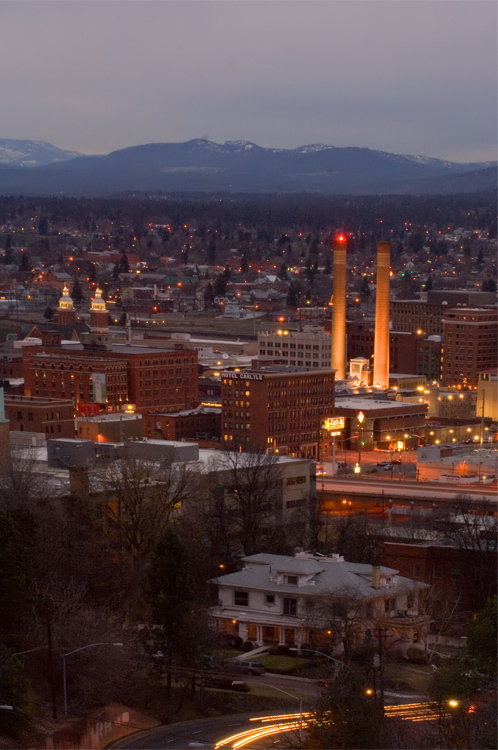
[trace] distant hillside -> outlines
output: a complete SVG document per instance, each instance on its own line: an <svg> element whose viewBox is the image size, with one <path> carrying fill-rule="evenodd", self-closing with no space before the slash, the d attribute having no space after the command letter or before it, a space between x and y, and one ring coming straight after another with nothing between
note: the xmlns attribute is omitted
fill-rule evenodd
<svg viewBox="0 0 498 750"><path fill-rule="evenodd" d="M459 164L426 157L394 154L362 148L339 148L318 144L292 149L278 149L262 148L247 141L229 141L222 145L200 139L181 143L148 144L115 151L106 156L81 156L29 169L14 167L0 169L0 193L26 194L109 195L126 191L155 192L311 193L364 195L399 193L414 194L433 193L474 192L489 189L497 167L489 164Z"/></svg>
<svg viewBox="0 0 498 750"><path fill-rule="evenodd" d="M20 140L8 139L0 139L0 164L3 164L15 167L35 167L44 166L53 163L69 160L81 155L80 153L72 151L65 151L43 141Z"/></svg>

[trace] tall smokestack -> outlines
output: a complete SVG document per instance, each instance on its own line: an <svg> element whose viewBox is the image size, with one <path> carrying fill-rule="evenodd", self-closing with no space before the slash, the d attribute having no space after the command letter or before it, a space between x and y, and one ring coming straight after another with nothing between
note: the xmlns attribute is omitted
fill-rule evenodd
<svg viewBox="0 0 498 750"><path fill-rule="evenodd" d="M341 234L333 242L333 298L331 340L331 367L336 370L335 379L344 380L346 376L346 237Z"/></svg>
<svg viewBox="0 0 498 750"><path fill-rule="evenodd" d="M390 253L391 247L389 242L377 242L376 299L374 353L373 384L385 389L389 387L389 296L390 274Z"/></svg>

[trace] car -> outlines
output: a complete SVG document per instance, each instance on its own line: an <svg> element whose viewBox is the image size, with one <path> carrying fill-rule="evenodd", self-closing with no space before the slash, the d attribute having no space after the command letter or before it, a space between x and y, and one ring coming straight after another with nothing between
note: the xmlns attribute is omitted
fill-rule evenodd
<svg viewBox="0 0 498 750"><path fill-rule="evenodd" d="M317 679L317 684L321 687L326 689L332 684L332 680L330 679L319 679L318 681Z"/></svg>
<svg viewBox="0 0 498 750"><path fill-rule="evenodd" d="M382 462L377 462L376 466L377 465L379 467L384 467L390 465L390 462L388 461L380 461Z"/></svg>
<svg viewBox="0 0 498 750"><path fill-rule="evenodd" d="M386 463L388 464L384 464L383 469L385 471L391 471L393 468L393 464L391 463Z"/></svg>
<svg viewBox="0 0 498 750"><path fill-rule="evenodd" d="M401 465L402 463L403 462L399 459L393 459L391 463L394 465Z"/></svg>
<svg viewBox="0 0 498 750"><path fill-rule="evenodd" d="M262 675L266 673L266 667L262 663L254 662L249 662L242 661L238 662L234 662L230 665L235 671L246 674L253 675Z"/></svg>

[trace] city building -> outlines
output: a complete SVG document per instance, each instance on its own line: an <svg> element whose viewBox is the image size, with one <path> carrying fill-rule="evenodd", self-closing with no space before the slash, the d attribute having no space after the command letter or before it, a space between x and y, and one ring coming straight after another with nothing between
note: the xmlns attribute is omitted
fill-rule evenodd
<svg viewBox="0 0 498 750"><path fill-rule="evenodd" d="M318 457L318 453L328 451L330 438L322 428L323 421L332 415L334 406L334 370L299 367L271 366L237 372L225 371L221 373L222 389L222 429L223 441L227 446L247 450L255 448L272 453L284 454L306 458Z"/></svg>
<svg viewBox="0 0 498 750"><path fill-rule="evenodd" d="M222 407L206 407L202 404L195 408L178 411L174 412L151 412L143 416L143 435L148 438L154 438L168 440L190 440L217 443L221 442Z"/></svg>
<svg viewBox="0 0 498 750"><path fill-rule="evenodd" d="M62 437L75 438L75 420L74 407L72 399L33 397L9 394L4 396L5 416L10 422L10 431L37 433L43 433L46 438L53 437Z"/></svg>
<svg viewBox="0 0 498 750"><path fill-rule="evenodd" d="M95 414L101 411L125 411L130 408L140 413L152 410L162 411L193 407L199 404L197 382L197 353L177 345L168 350L159 350L155 348L116 345L106 349L91 349L80 346L62 347L30 346L23 347L23 366L26 396L36 396L73 399L76 407L80 413Z"/></svg>
<svg viewBox="0 0 498 750"><path fill-rule="evenodd" d="M496 294L489 292L481 292L461 290L430 290L427 294L427 300L392 300L390 304L391 312L391 326L393 330L399 331L418 332L427 335L443 335L443 318L448 309L454 306L459 305L467 307L476 306L492 305L496 303Z"/></svg>
<svg viewBox="0 0 498 750"><path fill-rule="evenodd" d="M442 385L457 386L477 387L480 372L492 368L498 368L498 324L497 307L493 308L455 308L447 310L443 320L443 336Z"/></svg>
<svg viewBox="0 0 498 750"><path fill-rule="evenodd" d="M183 347L183 343L174 341L162 348L114 344L109 334L107 306L98 287L90 308L90 329L74 340L63 342L61 331L56 328L41 332L41 345L35 337L22 348L25 395L31 397L71 399L80 414L93 415L103 412L135 411L141 413L153 410L160 411L193 408L199 404L197 373L197 352ZM73 308L66 286L60 301L62 314L67 315Z"/></svg>
<svg viewBox="0 0 498 750"><path fill-rule="evenodd" d="M91 440L100 443L112 443L123 442L127 440L140 440L142 437L142 415L134 413L124 412L118 413L104 413L94 416L86 416L78 415L76 421L76 433L79 438Z"/></svg>
<svg viewBox="0 0 498 750"><path fill-rule="evenodd" d="M331 354L331 337L322 327L315 327L305 326L303 331L293 331L281 329L277 331L266 331L258 333L258 357L262 360L267 358L287 366L326 369L330 368Z"/></svg>
<svg viewBox="0 0 498 750"><path fill-rule="evenodd" d="M238 635L244 641L251 641L255 646L285 644L296 647L306 644L330 644L340 652L347 620L354 619L354 635L350 647L358 646L373 635L373 629L388 628L394 632L401 649L424 639L428 626L427 620L419 611L419 593L429 587L425 583L400 576L396 569L357 563L349 563L338 555L328 557L300 551L294 557L263 553L242 558L242 571L217 577L212 582L218 585L219 604L210 611L215 629Z"/></svg>
<svg viewBox="0 0 498 750"><path fill-rule="evenodd" d="M480 372L479 371L477 389L476 414L479 417L486 417L491 418L494 422L498 422L498 368L494 368Z"/></svg>
<svg viewBox="0 0 498 750"><path fill-rule="evenodd" d="M430 380L434 379L439 380L441 372L441 355L442 345L440 336L424 336L420 333L397 330L390 330L389 335L389 351L390 373L398 373L411 372L425 376ZM347 355L349 360L360 358L366 358L371 364L374 345L374 326L372 321L348 321L346 325L347 339Z"/></svg>
<svg viewBox="0 0 498 750"><path fill-rule="evenodd" d="M410 539L384 542L381 560L384 565L395 568L404 576L427 583L431 586L431 598L433 607L441 613L450 609L471 613L475 613L483 607L487 599L497 594L496 572L496 561L497 541L495 525L494 533L488 535L488 539L481 537L478 548L464 547L445 544L441 541Z"/></svg>
<svg viewBox="0 0 498 750"><path fill-rule="evenodd" d="M420 438L424 439L425 420L428 406L424 403L411 403L355 397L337 397L335 404L334 415L343 417L345 421L345 427L338 441L339 446L346 448L371 450L378 449L397 451L413 449L419 445Z"/></svg>

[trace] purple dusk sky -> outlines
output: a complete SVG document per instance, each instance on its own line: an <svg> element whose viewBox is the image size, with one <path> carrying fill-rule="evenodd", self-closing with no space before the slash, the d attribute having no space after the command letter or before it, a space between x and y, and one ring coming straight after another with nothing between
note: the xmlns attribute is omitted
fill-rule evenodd
<svg viewBox="0 0 498 750"><path fill-rule="evenodd" d="M293 147L313 143L362 147L465 161L496 160L497 112L497 4L492 0L222 0L58 0L1 0L0 89L2 109L0 138L45 140L59 147L89 153L103 153L141 143L183 141L202 136L217 142L244 138L266 147Z"/></svg>

